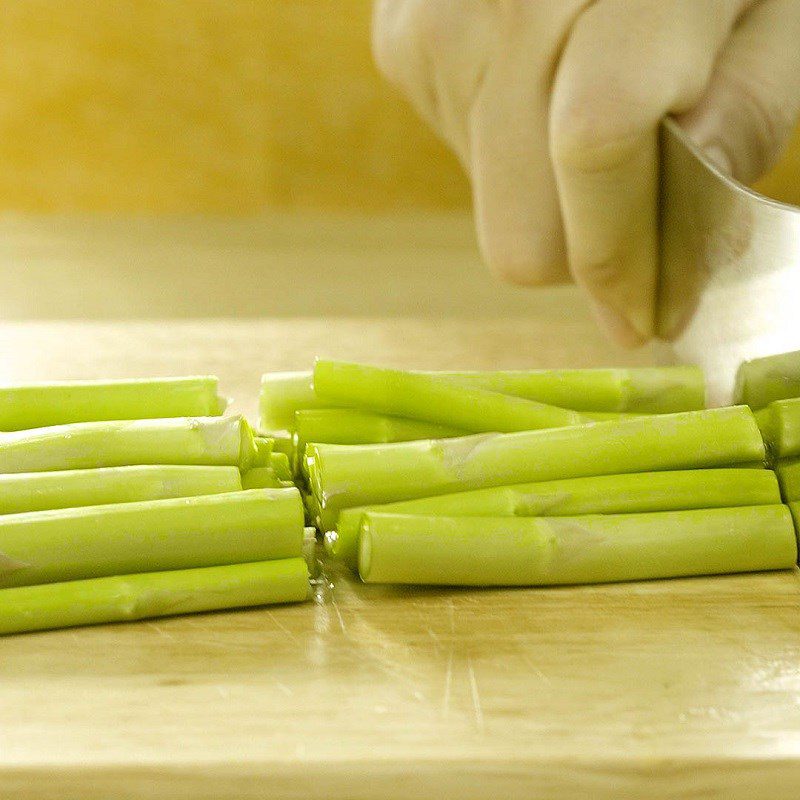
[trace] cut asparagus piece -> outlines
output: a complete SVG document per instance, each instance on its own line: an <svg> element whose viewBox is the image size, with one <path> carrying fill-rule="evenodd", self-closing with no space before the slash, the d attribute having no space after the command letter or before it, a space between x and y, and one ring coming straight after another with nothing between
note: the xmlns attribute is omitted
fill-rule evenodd
<svg viewBox="0 0 800 800"><path fill-rule="evenodd" d="M587 421L578 412L466 385L456 381L435 376L349 363L319 360L315 364L313 382L314 390L319 398L331 404L341 404L379 413L424 421L472 432L494 431L507 432L576 425Z"/></svg>
<svg viewBox="0 0 800 800"><path fill-rule="evenodd" d="M311 578L318 578L321 572L321 565L317 558L317 546L316 531L314 527L307 527L304 529L303 552L303 556L306 562L309 574Z"/></svg>
<svg viewBox="0 0 800 800"><path fill-rule="evenodd" d="M320 522L325 531L335 527L336 516L342 508L378 504L486 487L607 474L720 467L764 459L764 444L750 408L741 406L610 421L579 426L508 434L487 434L449 439L375 445L309 445L306 450L306 466L310 486L322 511Z"/></svg>
<svg viewBox="0 0 800 800"><path fill-rule="evenodd" d="M270 467L280 479L290 481L292 480L292 473L288 456L284 453L280 452L272 452L270 460Z"/></svg>
<svg viewBox="0 0 800 800"><path fill-rule="evenodd" d="M755 414L767 447L768 452L772 459L787 458L800 455L800 398L775 401Z"/></svg>
<svg viewBox="0 0 800 800"><path fill-rule="evenodd" d="M355 569L358 550L358 533L364 512L435 516L572 516L590 514L620 514L692 509L780 504L781 495L775 474L764 469L710 469L597 476L499 487L436 496L364 508L345 509L339 515L335 531L329 531L325 537L326 548L330 554Z"/></svg>
<svg viewBox="0 0 800 800"><path fill-rule="evenodd" d="M242 487L239 471L236 467L149 465L79 470L26 473L0 474L0 514L12 514L24 512L193 496L240 491Z"/></svg>
<svg viewBox="0 0 800 800"><path fill-rule="evenodd" d="M268 488L284 488L294 486L293 482L281 478L272 467L255 467L244 473L241 478L242 489Z"/></svg>
<svg viewBox="0 0 800 800"><path fill-rule="evenodd" d="M199 567L301 556L304 524L302 502L297 489L257 489L246 491L205 496L34 512L0 517L0 586L16 586L140 572Z"/></svg>
<svg viewBox="0 0 800 800"><path fill-rule="evenodd" d="M775 464L775 471L780 485L783 501L787 503L800 501L800 458L793 458L780 461Z"/></svg>
<svg viewBox="0 0 800 800"><path fill-rule="evenodd" d="M365 582L464 585L539 585L596 583L791 568L797 561L797 547L791 515L784 504L749 507L659 512L646 514L527 518L465 517L432 517L371 513L363 517L359 549L359 572Z"/></svg>
<svg viewBox="0 0 800 800"><path fill-rule="evenodd" d="M755 410L763 408L775 401L800 396L800 350L746 361L741 364L737 372L734 393L734 402L748 405Z"/></svg>
<svg viewBox="0 0 800 800"><path fill-rule="evenodd" d="M153 464L237 466L246 471L256 458L256 450L251 429L242 416L226 417L201 417L77 423L15 432L0 433L0 473L45 471Z"/></svg>
<svg viewBox="0 0 800 800"><path fill-rule="evenodd" d="M458 371L421 373L446 379L453 378L472 386L580 411L609 412L666 413L702 409L705 401L705 388L702 370L692 366L653 368L613 369L529 370L483 372ZM323 408L328 406L314 394L311 372L266 373L262 378L260 398L260 425L262 430L291 430L294 423L294 413L298 410Z"/></svg>
<svg viewBox="0 0 800 800"><path fill-rule="evenodd" d="M441 438L465 435L466 431L432 423L347 408L302 409L295 413L295 427L298 443L298 448L303 449L306 443L311 442L350 444L383 443L420 439Z"/></svg>
<svg viewBox="0 0 800 800"><path fill-rule="evenodd" d="M101 380L69 381L0 387L0 431L11 431L80 422L192 416L214 416L224 412L226 402L218 396L218 379L211 376L161 378L128 380Z"/></svg>
<svg viewBox="0 0 800 800"><path fill-rule="evenodd" d="M0 634L7 634L103 623L119 622L214 610L304 601L309 596L309 587L306 563L301 557L276 560L211 567L98 578L0 590Z"/></svg>
<svg viewBox="0 0 800 800"><path fill-rule="evenodd" d="M254 436L253 440L255 447L255 456L252 462L252 467L267 467L271 466L271 459L274 441L271 437Z"/></svg>

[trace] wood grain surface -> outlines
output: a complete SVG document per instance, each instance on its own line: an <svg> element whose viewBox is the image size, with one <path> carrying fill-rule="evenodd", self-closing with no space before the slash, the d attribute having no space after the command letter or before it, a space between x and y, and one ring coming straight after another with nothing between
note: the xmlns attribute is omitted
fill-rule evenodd
<svg viewBox="0 0 800 800"><path fill-rule="evenodd" d="M313 603L26 635L0 639L0 797L20 800L327 798L354 800L381 798L710 798L748 800L796 798L800 772L800 586L796 571L608 586L533 590L462 590L368 587L334 570ZM554 307L548 316L494 320L326 320L45 323L0 324L0 380L217 372L240 410L253 412L260 371L306 366L316 353L418 367L510 367L624 363L594 337L586 319ZM648 354L627 355L624 364L644 363Z"/></svg>

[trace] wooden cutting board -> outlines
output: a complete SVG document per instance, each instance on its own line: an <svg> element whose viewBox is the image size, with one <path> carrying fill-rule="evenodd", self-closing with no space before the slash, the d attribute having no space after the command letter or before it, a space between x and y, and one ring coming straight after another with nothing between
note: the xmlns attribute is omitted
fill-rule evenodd
<svg viewBox="0 0 800 800"><path fill-rule="evenodd" d="M0 797L18 800L125 800L129 798L236 800L322 797L349 800L385 798L704 798L768 800L797 797L800 763L800 583L796 572L545 590L461 590L367 587L334 570L328 586L309 604L0 638ZM0 325L2 380L216 372L240 410L253 412L260 371L305 367L316 353L422 367L588 366L620 361L568 307L531 319L453 321L285 320L273 322L26 323ZM644 363L647 354L627 355L628 364Z"/></svg>

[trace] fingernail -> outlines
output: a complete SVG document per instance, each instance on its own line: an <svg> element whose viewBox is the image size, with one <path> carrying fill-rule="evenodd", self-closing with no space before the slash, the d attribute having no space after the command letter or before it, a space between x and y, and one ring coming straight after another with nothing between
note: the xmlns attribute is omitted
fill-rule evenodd
<svg viewBox="0 0 800 800"><path fill-rule="evenodd" d="M633 348L643 345L650 337L641 335L629 320L609 306L595 303L592 308L600 325L611 339L624 347Z"/></svg>
<svg viewBox="0 0 800 800"><path fill-rule="evenodd" d="M703 148L705 156L721 171L727 175L732 175L732 165L728 156L724 149L719 144L711 144Z"/></svg>

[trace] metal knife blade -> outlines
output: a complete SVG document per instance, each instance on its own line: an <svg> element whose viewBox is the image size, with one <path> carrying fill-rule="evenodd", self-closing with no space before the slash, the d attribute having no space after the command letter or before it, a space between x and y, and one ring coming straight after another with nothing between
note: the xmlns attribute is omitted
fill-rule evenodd
<svg viewBox="0 0 800 800"><path fill-rule="evenodd" d="M800 209L764 197L721 173L693 144L674 121L666 119L661 128L659 335L670 342L670 350L676 361L699 364L706 372L710 403L719 404L730 401L736 368L742 360L792 350L800 350Z"/></svg>

